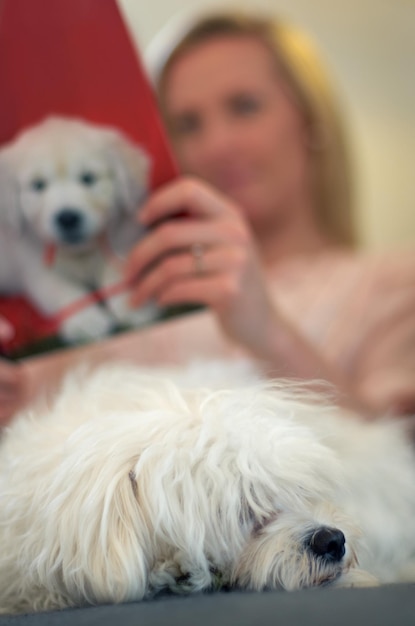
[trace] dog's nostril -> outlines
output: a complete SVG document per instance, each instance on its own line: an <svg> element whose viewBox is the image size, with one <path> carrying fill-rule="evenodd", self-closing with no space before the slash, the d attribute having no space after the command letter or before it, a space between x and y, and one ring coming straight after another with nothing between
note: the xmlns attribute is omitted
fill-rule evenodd
<svg viewBox="0 0 415 626"><path fill-rule="evenodd" d="M340 561L343 557L345 553L345 537L342 531L336 528L322 527L312 534L310 538L309 545L312 551L317 555L333 561Z"/></svg>
<svg viewBox="0 0 415 626"><path fill-rule="evenodd" d="M66 230L75 230L79 228L82 221L82 217L78 211L73 209L63 209L57 214L55 219L57 224L61 229Z"/></svg>

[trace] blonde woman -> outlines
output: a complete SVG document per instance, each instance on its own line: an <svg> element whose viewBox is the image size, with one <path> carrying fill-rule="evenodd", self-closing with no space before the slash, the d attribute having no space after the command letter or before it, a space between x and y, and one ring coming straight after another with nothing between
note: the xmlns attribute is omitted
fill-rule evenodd
<svg viewBox="0 0 415 626"><path fill-rule="evenodd" d="M226 335L266 362L273 373L311 378L325 377L376 410L409 411L413 409L415 371L415 268L413 254L374 257L356 253L351 164L338 104L321 61L307 35L287 24L246 14L216 14L197 21L171 51L156 79L161 109L182 170L209 184L186 180L154 196L147 207L146 224L151 224L185 207L190 215L186 225L164 223L135 251L130 260L130 277L138 277L133 299L137 304L150 296L165 304L194 301L208 304ZM141 271L148 266L154 267L143 281ZM194 245L202 259L193 259ZM162 251L162 262L154 264Z"/></svg>
<svg viewBox="0 0 415 626"><path fill-rule="evenodd" d="M326 380L337 386L340 401L351 402L373 412L410 413L415 407L415 265L412 255L374 258L355 252L351 175L344 135L336 103L327 78L311 43L304 35L288 25L251 16L226 14L207 17L195 24L171 52L156 80L161 109L182 171L188 175L154 193L140 215L151 231L133 250L124 270L132 285L131 306L153 299L162 305L200 303L208 310L73 352L29 362L23 367L29 398L42 382L51 385L64 370L82 360L100 361L109 358L131 359L139 363L183 362L196 357L229 357L247 355L260 359L270 375Z"/></svg>

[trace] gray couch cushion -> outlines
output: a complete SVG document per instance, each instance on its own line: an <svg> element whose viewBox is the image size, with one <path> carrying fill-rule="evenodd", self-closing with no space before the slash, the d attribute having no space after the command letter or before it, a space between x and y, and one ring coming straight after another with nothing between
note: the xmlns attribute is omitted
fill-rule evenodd
<svg viewBox="0 0 415 626"><path fill-rule="evenodd" d="M415 626L415 585L400 584L368 589L337 589L323 588L290 593L284 592L246 593L236 591L179 597L166 596L145 602L67 610L59 612L12 617L0 617L0 626L76 626L161 626L168 625L187 626L357 626Z"/></svg>

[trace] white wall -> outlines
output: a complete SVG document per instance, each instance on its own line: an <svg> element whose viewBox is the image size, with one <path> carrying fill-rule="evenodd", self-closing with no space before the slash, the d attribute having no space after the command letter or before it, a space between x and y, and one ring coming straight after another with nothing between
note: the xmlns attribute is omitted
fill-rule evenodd
<svg viewBox="0 0 415 626"><path fill-rule="evenodd" d="M307 29L317 42L336 82L348 119L359 178L358 197L359 219L363 242L370 248L375 249L414 245L415 241L415 0L267 0L246 0L242 3L228 2L226 6L256 7L282 16ZM118 0L136 42L144 50L153 38L169 19L178 13L198 8L223 7L217 0L152 0L144 6L143 0Z"/></svg>

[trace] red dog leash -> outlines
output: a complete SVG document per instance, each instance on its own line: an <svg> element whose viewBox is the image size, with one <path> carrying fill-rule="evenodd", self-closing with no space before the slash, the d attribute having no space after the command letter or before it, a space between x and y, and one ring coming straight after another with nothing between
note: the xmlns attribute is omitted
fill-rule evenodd
<svg viewBox="0 0 415 626"><path fill-rule="evenodd" d="M79 312L83 309L96 303L102 302L122 293L128 291L129 285L127 281L122 280L110 286L90 291L89 293L64 307L50 318L50 334L54 334L58 332L62 324L68 319ZM99 240L100 248L104 257L112 263L116 263L120 266L120 260L114 253L109 245L107 236L104 234ZM43 256L45 265L52 266L56 260L57 249L56 245L50 244L45 247Z"/></svg>

